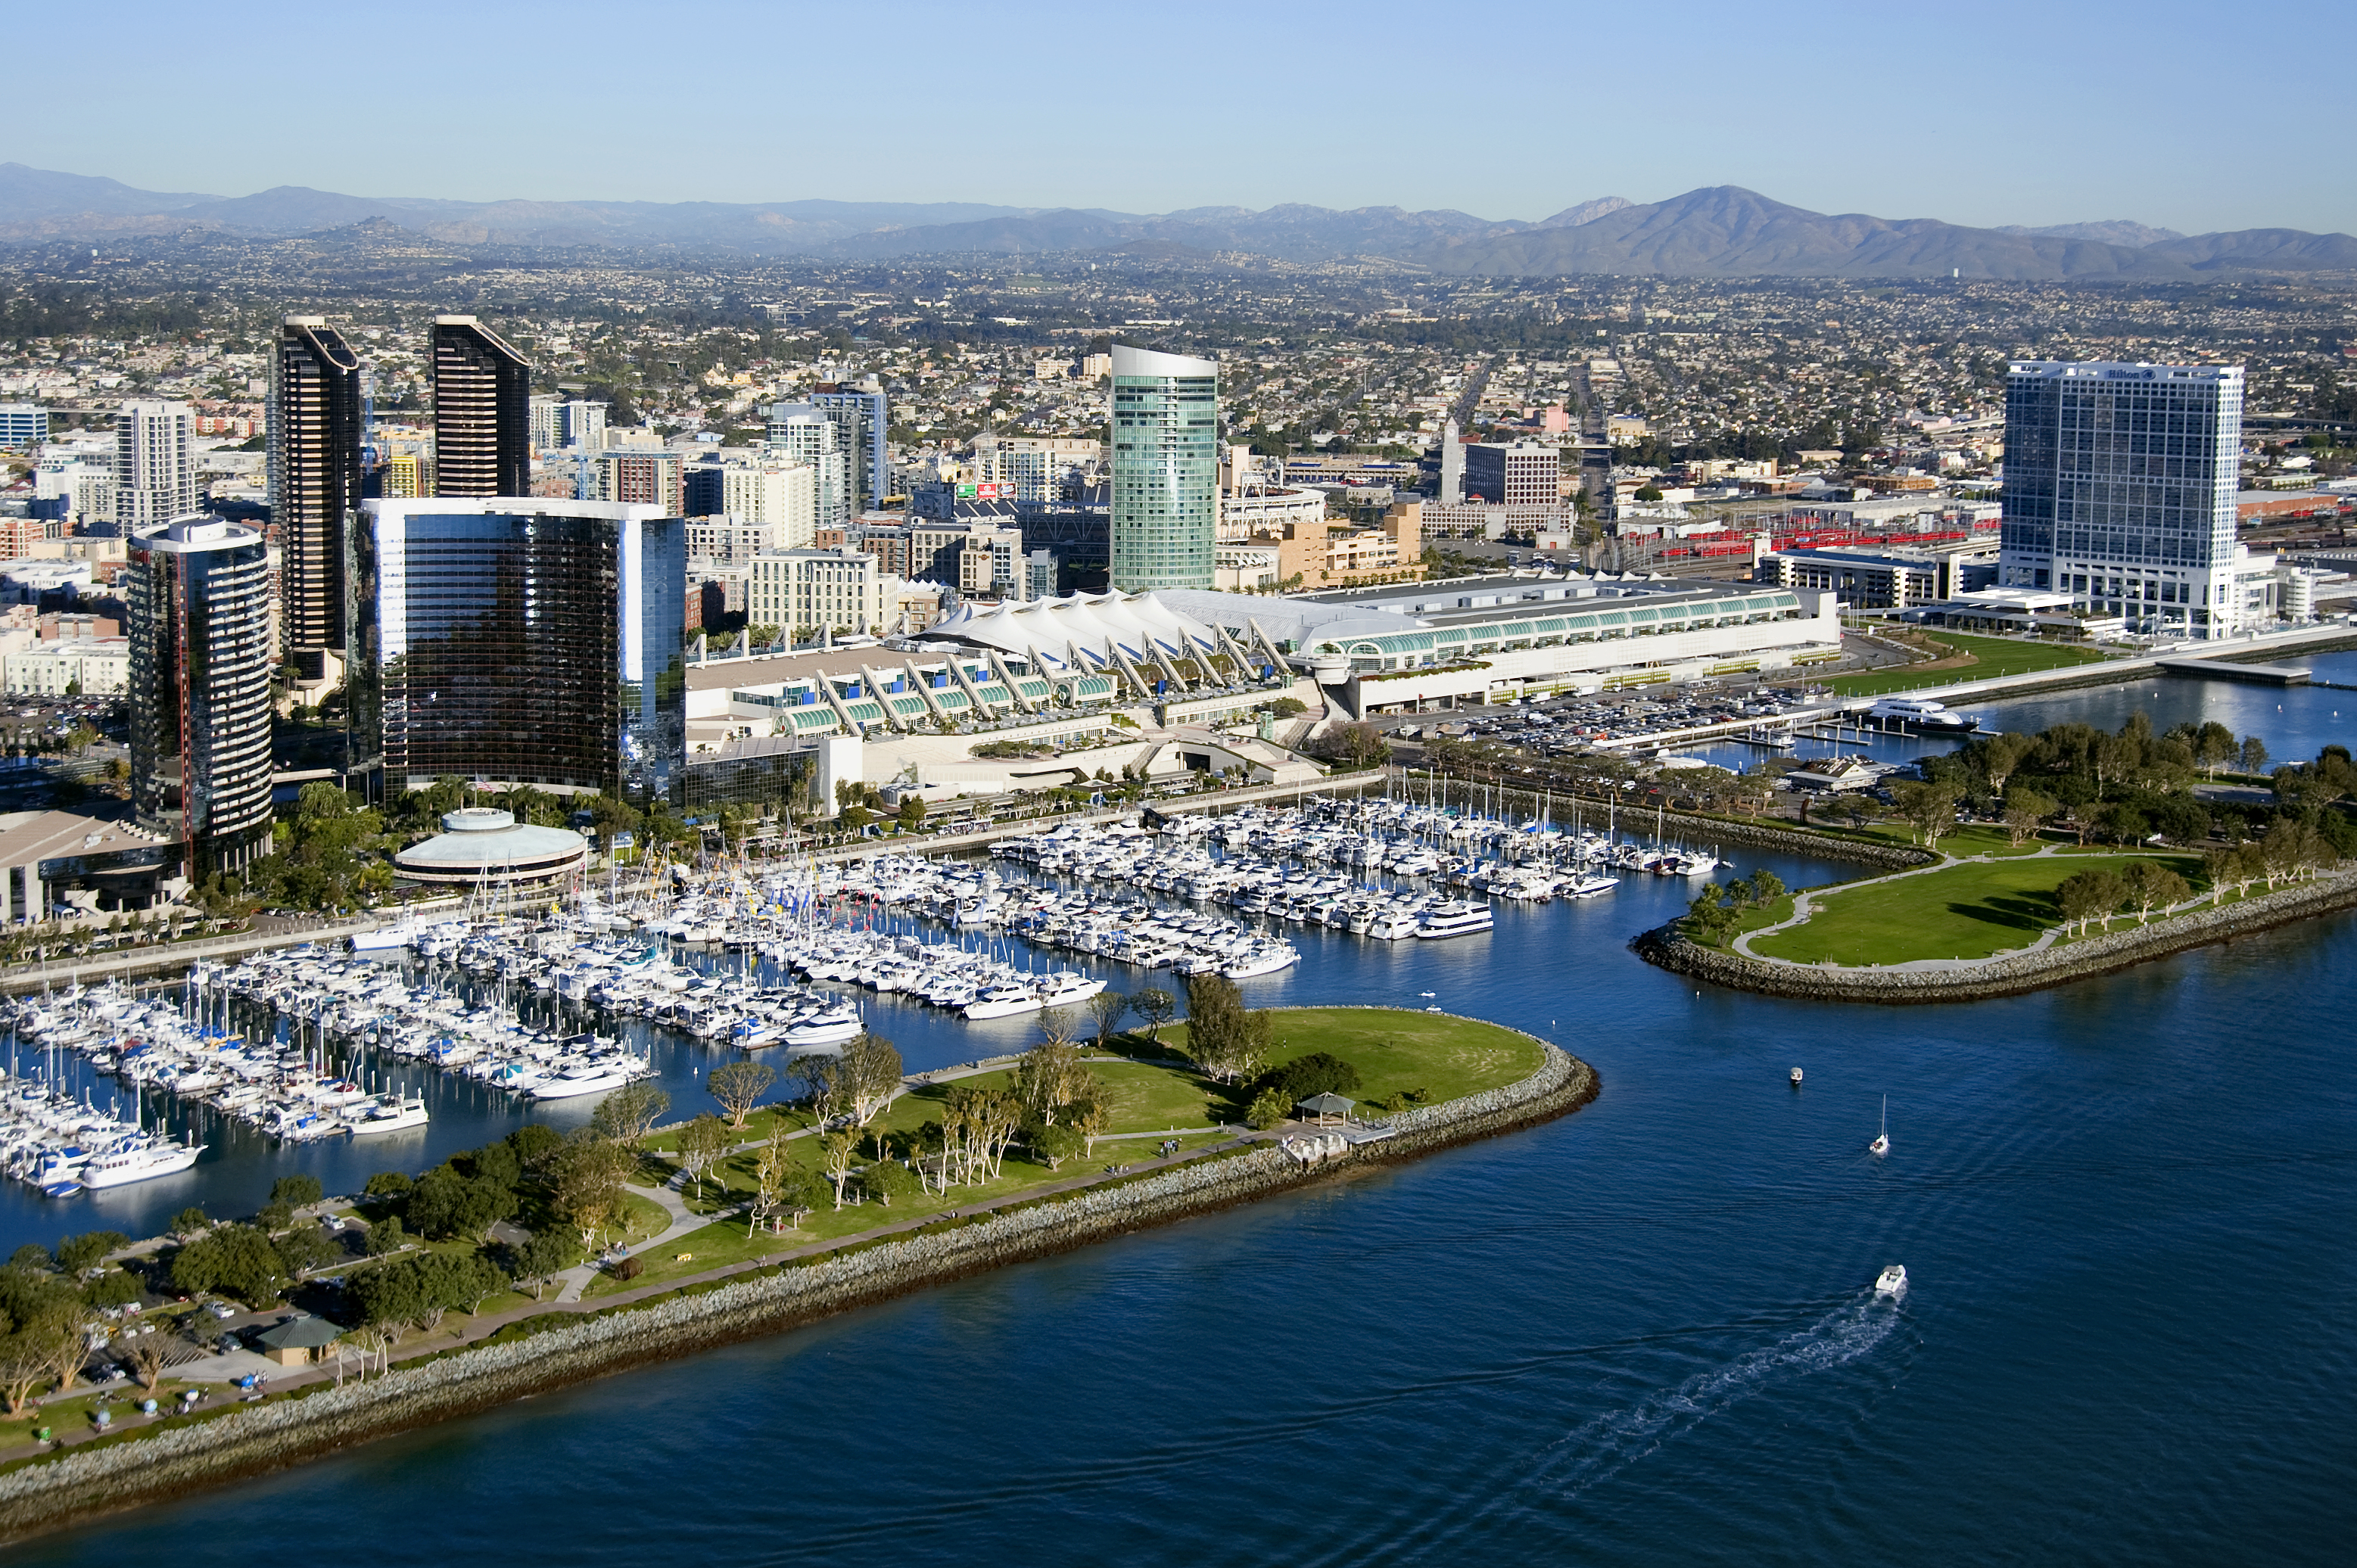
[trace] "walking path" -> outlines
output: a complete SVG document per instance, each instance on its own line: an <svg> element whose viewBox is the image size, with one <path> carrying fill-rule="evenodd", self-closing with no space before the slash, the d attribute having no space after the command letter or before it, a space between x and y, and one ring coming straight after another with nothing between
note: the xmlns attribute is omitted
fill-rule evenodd
<svg viewBox="0 0 2357 1568"><path fill-rule="evenodd" d="M583 1286L597 1274L593 1265L567 1273L568 1291L549 1301L533 1301L415 1338L393 1364L446 1352L490 1337L505 1326L528 1318L561 1312L589 1314L627 1306L689 1286L722 1280L832 1251L901 1235L943 1220L977 1218L1008 1205L1022 1205L1222 1154L1253 1143L1283 1137L1294 1125L1288 1123L1264 1133L1241 1132L1232 1139L1165 1156L1108 1165L1095 1172L1037 1186L947 1210L920 1214L838 1238L814 1240L752 1259L607 1294L586 1304L569 1281L578 1273ZM670 1190L630 1187L629 1191L661 1204L675 1217L667 1230L630 1249L633 1255L730 1216L695 1215ZM330 1361L306 1368L274 1369L267 1387L271 1394L339 1380L348 1366ZM167 1420L173 1411L151 1419L137 1414L135 1409L118 1414L109 1432L132 1431ZM58 1434L47 1449L73 1447L107 1434L86 1428ZM28 1457L47 1450L38 1444L0 1451L0 1464ZM1166 1137L1167 1132L1130 1135Z"/></svg>
<svg viewBox="0 0 2357 1568"><path fill-rule="evenodd" d="M1818 897L1942 872L1960 865L2054 858L2079 846L2050 843L2029 854L2018 855L1979 854L1966 857L1944 856L1937 863L1795 895L1792 917L1740 935L1730 944L1735 953L1756 961L1808 970L1867 967L1880 972L1924 972L1971 970L2047 949L2068 935L2067 927L2050 927L2027 946L2004 950L1975 959L1922 959L1888 964L1852 966L1785 959L1752 951L1752 940L1803 924L1814 914ZM2206 891L2154 912L2152 918L2164 918L2210 903L2213 895ZM2129 858L2141 851L2123 851L2116 854L2082 853L2072 857L2092 861Z"/></svg>

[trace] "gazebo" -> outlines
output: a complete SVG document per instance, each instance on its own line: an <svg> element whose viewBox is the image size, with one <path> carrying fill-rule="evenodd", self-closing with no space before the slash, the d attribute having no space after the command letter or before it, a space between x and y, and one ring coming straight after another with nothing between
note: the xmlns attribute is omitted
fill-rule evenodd
<svg viewBox="0 0 2357 1568"><path fill-rule="evenodd" d="M300 1311L257 1333L254 1339L264 1351L284 1366L303 1366L317 1359L319 1351L339 1338L342 1331L332 1323Z"/></svg>
<svg viewBox="0 0 2357 1568"><path fill-rule="evenodd" d="M1329 1090L1297 1102L1297 1109L1307 1112L1322 1126L1337 1121L1348 1119L1355 1102Z"/></svg>

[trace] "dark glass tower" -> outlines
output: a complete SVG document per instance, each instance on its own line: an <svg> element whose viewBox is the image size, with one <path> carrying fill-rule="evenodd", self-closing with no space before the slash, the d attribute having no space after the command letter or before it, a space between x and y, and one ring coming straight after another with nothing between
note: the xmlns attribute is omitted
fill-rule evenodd
<svg viewBox="0 0 2357 1568"><path fill-rule="evenodd" d="M196 514L142 530L129 542L125 582L128 612L130 741L134 805L142 825L184 841L191 875L237 870L269 848L272 816L270 673L276 659L269 639L269 588L265 545L259 532L222 520Z"/></svg>
<svg viewBox="0 0 2357 1568"><path fill-rule="evenodd" d="M362 394L360 361L340 335L317 317L287 317L282 325L274 365L268 435L271 518L282 527L282 632L286 650L343 650L347 646L351 530L361 497Z"/></svg>
<svg viewBox="0 0 2357 1568"><path fill-rule="evenodd" d="M530 366L520 354L472 316L437 316L433 328L436 494L458 497L524 496L529 492L530 446Z"/></svg>
<svg viewBox="0 0 2357 1568"><path fill-rule="evenodd" d="M447 773L467 779L670 799L679 783L684 746L684 521L654 507L606 502L505 498L471 503L447 499L369 501L379 585L359 643L377 652L371 678L353 680L381 736L387 790L421 787Z"/></svg>

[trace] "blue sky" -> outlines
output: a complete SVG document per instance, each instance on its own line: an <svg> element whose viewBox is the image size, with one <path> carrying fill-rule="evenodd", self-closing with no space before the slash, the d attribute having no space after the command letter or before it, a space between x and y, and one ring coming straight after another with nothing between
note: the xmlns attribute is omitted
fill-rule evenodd
<svg viewBox="0 0 2357 1568"><path fill-rule="evenodd" d="M2188 231L2270 226L2357 231L2343 84L2357 7L2298 0L1994 3L1943 7L1824 4L1531 5L1137 3L613 5L602 0L338 7L262 0L210 6L119 0L101 9L35 6L10 26L18 93L0 157L162 189L238 195L284 183L373 195L541 199L963 200L1159 211L1200 205L1456 208L1486 217L1535 219L1598 195L1652 201L1701 186L1735 183L1806 208L1992 225L2126 218Z"/></svg>

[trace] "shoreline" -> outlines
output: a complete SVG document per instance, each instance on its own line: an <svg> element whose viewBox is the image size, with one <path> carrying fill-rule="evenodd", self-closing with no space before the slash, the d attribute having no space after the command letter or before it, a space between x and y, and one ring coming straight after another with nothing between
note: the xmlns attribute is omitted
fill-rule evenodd
<svg viewBox="0 0 2357 1568"><path fill-rule="evenodd" d="M1540 1069L1519 1082L1394 1116L1394 1135L1334 1159L1305 1164L1269 1142L1030 1203L1017 1195L985 1218L946 1218L900 1239L846 1242L781 1264L743 1264L731 1275L676 1285L652 1298L585 1314L533 1314L540 1331L431 1354L366 1382L318 1386L279 1402L231 1408L185 1425L147 1428L100 1444L22 1462L0 1476L0 1541L16 1541L211 1486L292 1466L355 1445L600 1376L781 1331L963 1278L1293 1191L1370 1167L1403 1163L1566 1115L1595 1098L1599 1085L1592 1067L1543 1040Z"/></svg>
<svg viewBox="0 0 2357 1568"><path fill-rule="evenodd" d="M2113 972L2195 949L2357 908L2357 869L2328 875L2234 903L2169 917L2159 924L2104 933L2065 946L1996 956L1965 968L1934 971L1843 968L1764 959L1699 945L1686 939L1674 922L1642 932L1629 944L1640 957L1663 970L1728 989L1782 998L1900 1005L1967 1002L2012 996Z"/></svg>

